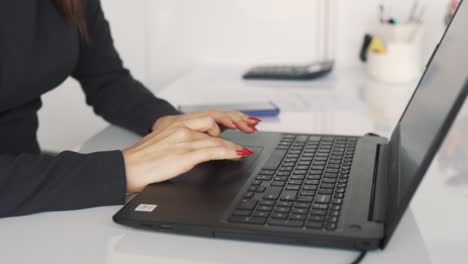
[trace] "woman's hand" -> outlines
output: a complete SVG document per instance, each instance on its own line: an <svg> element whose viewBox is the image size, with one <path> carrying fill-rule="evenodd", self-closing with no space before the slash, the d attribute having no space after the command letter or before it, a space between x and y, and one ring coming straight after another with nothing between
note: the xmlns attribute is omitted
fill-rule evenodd
<svg viewBox="0 0 468 264"><path fill-rule="evenodd" d="M253 153L253 151L222 139L210 136L212 134L219 134L219 130L214 120L210 117L201 115L199 116L194 115L189 118L185 118L174 123L165 128L160 128L129 148L122 151L126 168L127 186L127 192L138 192L144 189L148 184L166 181L187 172L197 165L201 163L213 160L236 160L249 155Z"/></svg>
<svg viewBox="0 0 468 264"><path fill-rule="evenodd" d="M197 112L182 115L166 116L158 119L152 127L152 131L164 129L175 123L179 123L183 124L186 121L191 119L196 118L208 117L214 120L217 125L217 129L214 129L207 131L210 135L218 137L223 129L227 128L232 129L238 129L246 133L252 133L257 131L256 126L261 120L258 118L249 116L237 111L230 111L208 110L209 111Z"/></svg>

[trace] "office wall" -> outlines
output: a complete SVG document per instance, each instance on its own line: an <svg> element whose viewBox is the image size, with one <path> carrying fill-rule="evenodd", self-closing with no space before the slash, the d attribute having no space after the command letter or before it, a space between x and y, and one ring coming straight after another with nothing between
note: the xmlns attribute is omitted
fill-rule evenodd
<svg viewBox="0 0 468 264"><path fill-rule="evenodd" d="M102 0L105 12L111 23L116 45L126 64L137 78L156 91L198 63L214 62L243 63L274 62L299 62L312 60L318 57L316 43L317 33L314 26L320 10L315 1L308 0L133 0ZM47 149L58 150L67 149L77 145L104 127L106 123L92 113L91 109L85 106L83 94L74 81L68 81L44 97L44 106L40 113L40 127L39 136L41 144ZM377 20L377 0L361 0L355 1L337 0L336 20L337 26L336 54L340 68L359 64L357 53L360 47L363 34L371 29ZM429 55L433 47L440 37L443 27L443 18L447 0L423 0L428 6L425 17L426 27L425 55ZM412 1L404 0L386 0L393 5L393 12L400 15L408 11Z"/></svg>

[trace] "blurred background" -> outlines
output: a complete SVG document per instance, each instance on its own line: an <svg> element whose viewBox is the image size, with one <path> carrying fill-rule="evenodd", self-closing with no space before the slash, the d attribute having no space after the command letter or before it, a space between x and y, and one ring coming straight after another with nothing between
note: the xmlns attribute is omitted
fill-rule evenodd
<svg viewBox="0 0 468 264"><path fill-rule="evenodd" d="M379 1L371 0L348 1L344 0L328 0L330 8L327 12L330 20L324 19L324 4L322 0L134 0L101 0L107 17L110 22L116 46L126 65L137 79L156 92L198 64L212 63L235 64L247 64L273 62L306 62L322 58L325 49L328 56L335 58L337 68L352 67L363 67L358 56L364 34L377 26L379 17ZM107 125L103 120L93 114L91 109L85 105L83 93L75 81L67 80L61 87L43 97L44 106L40 113L40 123L39 138L43 149L58 151L72 148L82 143ZM445 28L445 20L449 0L423 0L426 9L423 15L424 34L422 48L423 61L428 59ZM407 16L413 1L403 0L381 1L391 3L391 13L396 16ZM328 47L323 47L317 39L324 35L328 36L330 41ZM320 32L325 28L323 23L327 23L327 32ZM64 116L63 109L68 109L68 113Z"/></svg>

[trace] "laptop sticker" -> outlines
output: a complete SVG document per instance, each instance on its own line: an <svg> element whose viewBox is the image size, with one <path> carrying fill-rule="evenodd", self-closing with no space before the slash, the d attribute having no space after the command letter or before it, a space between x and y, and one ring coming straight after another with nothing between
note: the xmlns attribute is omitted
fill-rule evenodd
<svg viewBox="0 0 468 264"><path fill-rule="evenodd" d="M140 212L153 212L157 207L157 205L151 204L139 204L135 209L135 211Z"/></svg>

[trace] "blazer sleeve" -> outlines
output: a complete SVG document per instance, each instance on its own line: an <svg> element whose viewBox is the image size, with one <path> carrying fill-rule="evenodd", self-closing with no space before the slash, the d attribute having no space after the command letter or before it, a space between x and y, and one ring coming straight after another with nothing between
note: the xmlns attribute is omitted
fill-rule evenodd
<svg viewBox="0 0 468 264"><path fill-rule="evenodd" d="M126 184L125 171L121 151L110 151L87 154L80 154L72 152L63 152L56 156L27 154L11 155L0 154L0 217L16 216L48 211L81 209L91 207L123 204L126 192Z"/></svg>
<svg viewBox="0 0 468 264"><path fill-rule="evenodd" d="M157 98L146 88L132 77L129 71L123 67L123 63L114 47L109 25L105 17L99 0L86 0L86 12L89 37L88 41L83 40L80 44L80 50L79 61L72 76L79 81L86 95L87 103L93 107L95 112L109 122L144 135L148 133L153 123L160 117L167 115L174 115L179 113L174 107L164 100Z"/></svg>

